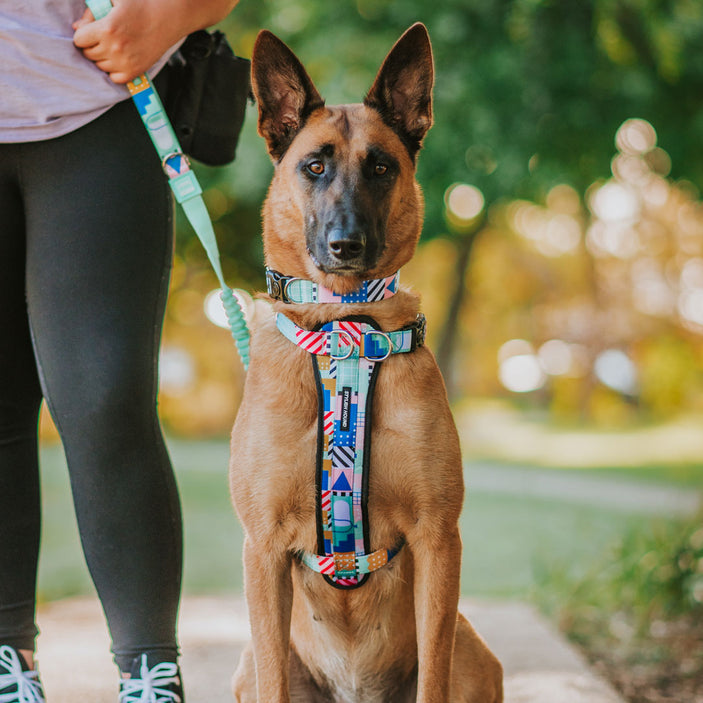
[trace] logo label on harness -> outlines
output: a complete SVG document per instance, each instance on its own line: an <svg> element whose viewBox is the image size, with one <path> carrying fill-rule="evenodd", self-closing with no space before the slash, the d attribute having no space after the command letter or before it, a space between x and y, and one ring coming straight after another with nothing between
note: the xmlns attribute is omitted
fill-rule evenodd
<svg viewBox="0 0 703 703"><path fill-rule="evenodd" d="M340 429L344 432L348 432L350 428L350 417L351 399L352 391L351 387L343 387L341 395L341 400Z"/></svg>

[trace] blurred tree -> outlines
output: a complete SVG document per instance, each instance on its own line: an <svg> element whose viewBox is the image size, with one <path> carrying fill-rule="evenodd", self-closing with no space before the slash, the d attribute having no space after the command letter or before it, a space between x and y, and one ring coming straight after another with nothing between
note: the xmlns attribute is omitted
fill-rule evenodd
<svg viewBox="0 0 703 703"><path fill-rule="evenodd" d="M585 207L576 190L562 184L549 191L543 205L520 199L492 210L484 236L477 242L467 281L475 298L458 323L463 343L471 346L471 363L459 365L463 393L494 395L499 389L498 378L509 391L540 391L531 397L562 419L595 419L611 427L638 418L663 419L683 410L701 411L703 404L703 203L688 183L665 178L671 162L656 142L656 132L648 122L627 119L616 133L617 152L612 161L612 178L594 183L585 193ZM481 330L481 335L468 336L467 330Z"/></svg>
<svg viewBox="0 0 703 703"><path fill-rule="evenodd" d="M295 49L328 102L361 100L390 44L414 21L424 21L432 35L436 64L435 123L420 159L419 174L427 199L425 238L446 235L455 243L457 265L438 353L449 381L460 315L467 293L465 273L475 240L487 234L483 220L470 227L458 227L447 221L445 194L454 183L472 184L482 192L487 212L498 202L518 198L542 199L555 184L568 183L582 193L598 178L607 176L617 126L630 117L641 117L654 125L675 166L673 174L703 185L703 161L698 157L703 147L703 4L695 0L585 0L576 3L551 0L447 0L443 2L372 0L332 3L321 0L243 0L224 25L236 50L247 57L258 29L267 26ZM252 145L255 117L252 110L235 165L208 175L208 182L227 196L227 206L218 221L228 267L238 280L261 282L261 269L253 260L260 255L255 213L264 194L270 170L262 144Z"/></svg>

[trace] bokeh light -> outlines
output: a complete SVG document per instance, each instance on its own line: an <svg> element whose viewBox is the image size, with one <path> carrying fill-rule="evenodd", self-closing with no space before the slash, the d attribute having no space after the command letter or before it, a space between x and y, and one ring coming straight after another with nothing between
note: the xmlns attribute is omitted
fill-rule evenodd
<svg viewBox="0 0 703 703"><path fill-rule="evenodd" d="M543 386L546 380L546 375L543 370L531 344L523 339L513 339L503 343L498 352L499 371L498 373L500 382L507 390L517 393L524 393L537 390Z"/></svg>
<svg viewBox="0 0 703 703"><path fill-rule="evenodd" d="M589 200L589 206L594 215L601 220L608 222L632 222L638 218L641 207L636 193L632 188L618 182L610 181L594 191Z"/></svg>
<svg viewBox="0 0 703 703"><path fill-rule="evenodd" d="M471 185L459 183L449 187L445 193L445 204L448 220L453 224L461 227L472 224L482 213L485 203L484 197L479 189Z"/></svg>
<svg viewBox="0 0 703 703"><path fill-rule="evenodd" d="M650 123L642 119L633 118L627 120L621 125L616 134L615 141L618 150L627 154L638 155L647 153L655 147L657 142L657 138L656 131Z"/></svg>
<svg viewBox="0 0 703 703"><path fill-rule="evenodd" d="M672 289L658 260L651 257L636 260L631 267L631 276L633 287L633 302L636 308L646 314L656 316L669 316L674 310L675 304L675 297Z"/></svg>
<svg viewBox="0 0 703 703"><path fill-rule="evenodd" d="M570 344L560 339L552 339L541 345L538 351L538 359L543 370L548 374L554 376L566 375L571 371L574 359L574 355Z"/></svg>
<svg viewBox="0 0 703 703"><path fill-rule="evenodd" d="M582 226L576 215L580 209L580 202L574 202L565 191L554 194L554 188L547 200L551 207L545 208L526 201L516 201L509 206L507 212L513 228L517 233L529 240L541 254L551 257L558 257L576 251L580 245L582 233Z"/></svg>
<svg viewBox="0 0 703 703"><path fill-rule="evenodd" d="M228 328L229 324L224 306L221 297L221 292L218 288L207 294L204 301L204 310L208 320L219 327Z"/></svg>
<svg viewBox="0 0 703 703"><path fill-rule="evenodd" d="M598 355L594 365L594 371L598 379L605 385L612 389L621 393L631 395L635 394L637 387L637 373L635 365L625 352L617 349L609 349Z"/></svg>
<svg viewBox="0 0 703 703"><path fill-rule="evenodd" d="M180 347L163 345L161 350L159 364L159 382L161 392L173 396L183 394L190 390L196 381L196 373L194 361L188 351Z"/></svg>
<svg viewBox="0 0 703 703"><path fill-rule="evenodd" d="M505 388L516 393L523 393L535 391L542 387L546 380L546 376L534 354L524 354L510 357L500 364L499 371L499 378Z"/></svg>
<svg viewBox="0 0 703 703"><path fill-rule="evenodd" d="M500 346L497 354L498 362L502 363L513 356L522 355L529 355L534 353L534 349L531 343L523 339L511 339Z"/></svg>
<svg viewBox="0 0 703 703"><path fill-rule="evenodd" d="M220 289L215 289L206 295L203 306L205 314L209 321L221 328L230 329L230 324L222 301ZM245 299L237 289L233 289L233 294L239 303L246 321L249 322L250 309L249 311L250 300Z"/></svg>
<svg viewBox="0 0 703 703"><path fill-rule="evenodd" d="M679 313L685 322L692 323L703 330L703 289L699 288L691 290L684 290L680 296L678 305Z"/></svg>

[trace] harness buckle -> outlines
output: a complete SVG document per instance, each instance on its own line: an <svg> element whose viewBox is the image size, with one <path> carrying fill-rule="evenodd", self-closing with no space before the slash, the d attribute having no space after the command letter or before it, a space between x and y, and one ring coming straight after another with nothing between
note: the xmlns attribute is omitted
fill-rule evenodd
<svg viewBox="0 0 703 703"><path fill-rule="evenodd" d="M352 354L354 350L354 341L350 334L343 330L333 330L329 333L330 345L330 359L343 360L349 358ZM332 352L332 342L334 334L346 338L344 342L349 348L348 353L341 355L334 355ZM337 347L339 349L340 344L338 340Z"/></svg>
<svg viewBox="0 0 703 703"><path fill-rule="evenodd" d="M381 330L368 330L364 336L365 338L374 335L378 335L384 338L388 345L387 351L381 356L372 356L366 353L364 353L365 358L375 362L380 362L385 360L393 353L394 345L389 335Z"/></svg>

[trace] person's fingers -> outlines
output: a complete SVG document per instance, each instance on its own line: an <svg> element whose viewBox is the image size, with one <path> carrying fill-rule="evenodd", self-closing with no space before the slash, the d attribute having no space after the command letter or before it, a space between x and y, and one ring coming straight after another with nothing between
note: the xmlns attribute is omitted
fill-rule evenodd
<svg viewBox="0 0 703 703"><path fill-rule="evenodd" d="M71 25L75 32L75 30L84 25L90 23L94 21L94 17L90 9L86 7L82 16Z"/></svg>
<svg viewBox="0 0 703 703"><path fill-rule="evenodd" d="M116 67L113 61L107 59L103 59L94 62L97 67L101 70L108 74L112 71L115 71Z"/></svg>
<svg viewBox="0 0 703 703"><path fill-rule="evenodd" d="M84 49L83 48L82 53L87 59L96 63L105 59L105 51L101 47L101 45L97 44Z"/></svg>
<svg viewBox="0 0 703 703"><path fill-rule="evenodd" d="M85 48L93 46L99 42L101 34L101 21L96 22L88 22L78 27L75 32L73 40L75 45L79 48Z"/></svg>
<svg viewBox="0 0 703 703"><path fill-rule="evenodd" d="M118 72L109 72L109 76L112 81L117 84L124 84L135 78L136 76L122 72L116 71Z"/></svg>

